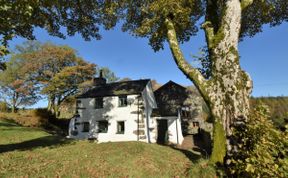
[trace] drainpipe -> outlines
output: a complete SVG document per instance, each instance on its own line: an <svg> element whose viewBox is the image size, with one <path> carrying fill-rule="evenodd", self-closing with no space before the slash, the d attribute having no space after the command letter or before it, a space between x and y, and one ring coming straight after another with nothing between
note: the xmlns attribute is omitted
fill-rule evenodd
<svg viewBox="0 0 288 178"><path fill-rule="evenodd" d="M149 124L149 120L150 118L148 113L149 113L148 109L149 107L149 103L145 97L144 97L145 105L144 103L145 109L146 123L147 137L148 143L151 143L150 137ZM142 96L144 96L144 95L143 93Z"/></svg>
<svg viewBox="0 0 288 178"><path fill-rule="evenodd" d="M151 143L150 136L149 123L150 116L148 116L148 108L146 111L146 119L147 133L148 143Z"/></svg>
<svg viewBox="0 0 288 178"><path fill-rule="evenodd" d="M180 107L178 110L178 115L176 119L176 132L177 140L177 144L179 144L179 140L178 131L178 118L179 120L181 116L180 113Z"/></svg>

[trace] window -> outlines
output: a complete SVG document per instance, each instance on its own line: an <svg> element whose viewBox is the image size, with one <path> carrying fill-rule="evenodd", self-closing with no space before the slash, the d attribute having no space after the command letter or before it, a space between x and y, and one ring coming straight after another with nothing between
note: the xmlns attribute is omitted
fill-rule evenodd
<svg viewBox="0 0 288 178"><path fill-rule="evenodd" d="M193 127L199 127L199 122L193 122Z"/></svg>
<svg viewBox="0 0 288 178"><path fill-rule="evenodd" d="M125 128L125 122L123 121L118 121L117 124L117 134L124 134Z"/></svg>
<svg viewBox="0 0 288 178"><path fill-rule="evenodd" d="M119 107L123 107L127 106L127 96L119 96Z"/></svg>
<svg viewBox="0 0 288 178"><path fill-rule="evenodd" d="M108 131L108 121L98 121L98 133L107 133Z"/></svg>
<svg viewBox="0 0 288 178"><path fill-rule="evenodd" d="M90 126L89 122L83 122L83 128L82 132L89 132Z"/></svg>
<svg viewBox="0 0 288 178"><path fill-rule="evenodd" d="M103 108L103 97L98 97L100 98L95 98L94 108L96 109Z"/></svg>

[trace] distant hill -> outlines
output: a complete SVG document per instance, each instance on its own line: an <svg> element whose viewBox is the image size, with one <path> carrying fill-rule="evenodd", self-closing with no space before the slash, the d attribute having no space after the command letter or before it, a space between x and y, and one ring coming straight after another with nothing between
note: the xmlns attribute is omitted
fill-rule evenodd
<svg viewBox="0 0 288 178"><path fill-rule="evenodd" d="M251 106L252 108L261 103L266 104L270 109L270 117L277 128L283 129L285 122L287 123L288 121L288 96L280 96L278 97L252 97L250 103L251 101Z"/></svg>

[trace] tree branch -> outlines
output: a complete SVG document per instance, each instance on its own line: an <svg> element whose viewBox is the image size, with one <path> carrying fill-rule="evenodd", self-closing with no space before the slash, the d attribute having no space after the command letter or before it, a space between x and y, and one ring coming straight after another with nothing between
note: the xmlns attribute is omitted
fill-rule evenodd
<svg viewBox="0 0 288 178"><path fill-rule="evenodd" d="M66 94L65 96L65 91L62 95L61 97L60 95L59 104L59 105L68 97L75 93L77 90L77 88L74 88L74 89L67 93Z"/></svg>
<svg viewBox="0 0 288 178"><path fill-rule="evenodd" d="M196 87L200 92L204 99L204 100L208 101L207 88L207 81L203 76L197 69L192 67L185 59L180 48L178 43L175 29L173 24L168 18L164 20L166 21L165 22L167 30L167 36L171 51L172 51L173 57L179 69L191 80L192 80Z"/></svg>
<svg viewBox="0 0 288 178"><path fill-rule="evenodd" d="M220 14L216 13L219 11L217 1L211 0L207 0L206 5L206 9L205 22L202 24L202 28L205 32L206 40L208 49L210 50L213 46L213 40L215 36L215 33L218 31L219 27L219 19L218 15Z"/></svg>
<svg viewBox="0 0 288 178"><path fill-rule="evenodd" d="M213 41L214 35L215 37L214 30L214 29L211 22L209 21L207 21L202 24L202 28L205 32L206 39L208 47L208 49L211 49L212 47Z"/></svg>

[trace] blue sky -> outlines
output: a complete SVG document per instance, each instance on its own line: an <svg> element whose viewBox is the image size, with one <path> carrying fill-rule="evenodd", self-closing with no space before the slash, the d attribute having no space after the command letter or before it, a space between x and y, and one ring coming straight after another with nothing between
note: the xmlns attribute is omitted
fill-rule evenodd
<svg viewBox="0 0 288 178"><path fill-rule="evenodd" d="M117 26L114 30L106 31L102 31L102 40L85 41L78 35L71 37L67 37L65 40L49 36L44 30L36 29L35 33L37 40L44 42L49 41L58 44L63 44L68 45L77 50L79 55L85 59L98 65L107 67L116 73L117 76L122 78L127 77L134 79L146 78L155 79L160 83L165 83L171 80L183 85L190 85L192 84L179 70L173 60L169 47L165 43L165 49L155 53L148 44L148 40L144 38L136 38L127 33L122 32ZM246 38L239 45L241 59L240 59L242 67L250 74L254 82L253 96L279 96L283 95L288 96L288 43L288 22L280 26L271 28L266 25L262 33L258 33L254 38ZM197 36L192 37L190 41L180 46L186 58L189 62L193 61L191 55L197 55L200 47L205 45L203 30L200 30ZM26 39L16 38L10 44L11 49L17 44L22 43Z"/></svg>

